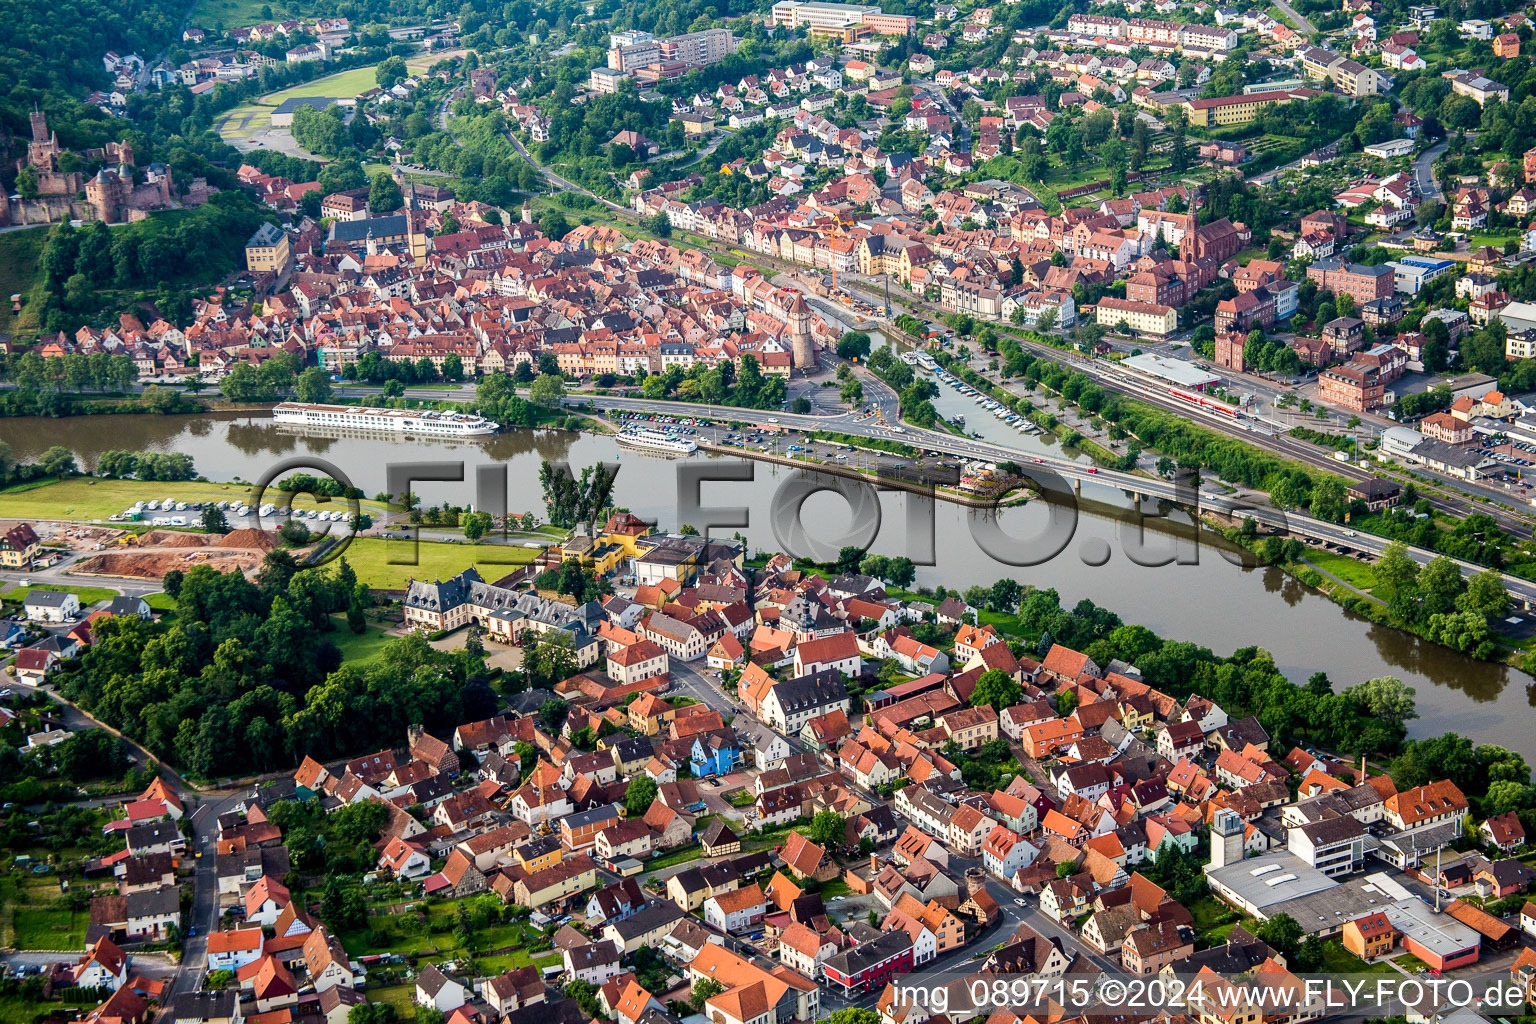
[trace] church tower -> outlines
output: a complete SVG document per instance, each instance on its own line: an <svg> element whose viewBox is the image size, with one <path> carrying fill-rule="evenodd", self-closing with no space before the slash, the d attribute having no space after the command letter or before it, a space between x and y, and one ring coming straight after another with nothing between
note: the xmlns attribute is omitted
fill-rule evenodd
<svg viewBox="0 0 1536 1024"><path fill-rule="evenodd" d="M802 293L797 292L787 311L788 315L789 335L793 368L809 370L816 367L817 362L811 338L810 325L811 311Z"/></svg>

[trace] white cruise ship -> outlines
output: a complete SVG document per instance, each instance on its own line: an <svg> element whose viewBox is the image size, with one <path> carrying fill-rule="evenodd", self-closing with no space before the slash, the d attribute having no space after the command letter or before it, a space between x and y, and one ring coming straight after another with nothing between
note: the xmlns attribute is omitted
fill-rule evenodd
<svg viewBox="0 0 1536 1024"><path fill-rule="evenodd" d="M618 443L635 448L673 455L687 455L698 451L698 444L686 438L677 437L658 431L632 426L624 429L616 437Z"/></svg>
<svg viewBox="0 0 1536 1024"><path fill-rule="evenodd" d="M478 415L458 412L365 407L286 402L274 406L273 417L276 423L295 426L394 434L405 434L444 437L467 437L492 434L497 431L499 425Z"/></svg>

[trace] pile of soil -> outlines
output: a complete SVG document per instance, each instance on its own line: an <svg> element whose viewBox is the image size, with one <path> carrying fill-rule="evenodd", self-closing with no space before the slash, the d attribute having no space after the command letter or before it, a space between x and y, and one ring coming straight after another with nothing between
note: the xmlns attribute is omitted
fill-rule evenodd
<svg viewBox="0 0 1536 1024"><path fill-rule="evenodd" d="M122 551L97 555L79 564L73 571L80 574L95 574L157 580L173 569L186 570L197 565L207 565L219 571L248 571L256 567L259 560L252 552L215 553L211 548L205 551Z"/></svg>
<svg viewBox="0 0 1536 1024"><path fill-rule="evenodd" d="M269 551L277 548L278 542L275 534L267 531L249 528L235 529L217 540L217 547L254 550Z"/></svg>
<svg viewBox="0 0 1536 1024"><path fill-rule="evenodd" d="M153 530L143 535L138 546L148 548L194 548L208 546L212 541L211 536L159 530Z"/></svg>

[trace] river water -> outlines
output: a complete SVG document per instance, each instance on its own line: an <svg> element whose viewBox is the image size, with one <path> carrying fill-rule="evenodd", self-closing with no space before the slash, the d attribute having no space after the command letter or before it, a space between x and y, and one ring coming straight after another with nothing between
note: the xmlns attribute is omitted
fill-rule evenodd
<svg viewBox="0 0 1536 1024"><path fill-rule="evenodd" d="M1132 524L1107 516L1080 514L1068 545L1044 563L1021 568L994 560L974 538L990 524L986 513L939 501L933 515L934 565L919 568L919 582L960 588L1010 575L1024 583L1057 589L1067 607L1086 597L1166 637L1191 640L1224 654L1247 644L1269 649L1281 669L1298 683L1322 669L1341 687L1380 675L1396 675L1416 687L1420 716L1410 733L1422 736L1454 730L1482 742L1498 742L1536 761L1536 737L1529 725L1536 700L1536 679L1505 666L1482 663L1352 615L1275 569L1241 567L1214 537L1148 532L1142 546L1153 554L1178 555L1180 564L1146 565L1131 560L1142 533ZM301 436L274 425L266 415L224 413L201 416L108 416L0 420L0 437L20 460L33 459L50 445L64 444L89 470L103 451L114 449L186 452L208 479L256 481L283 460L302 455L332 463L369 495L385 490L385 464L392 462L463 462L465 482L417 484L423 503L473 504L477 466L506 466L509 511L544 513L538 476L541 460L567 461L575 471L602 460L620 463L614 500L666 529L678 526L677 463L619 448L611 439L559 431L516 430L460 444ZM702 507L745 507L751 520L742 531L752 551L784 549L768 512L796 470L728 457L696 458L721 468L745 462L754 475L750 481L706 482L699 488ZM907 531L914 498L902 491L880 495L881 519L874 552L913 555ZM805 501L800 517L808 532L829 542L850 529L851 512L840 496L819 493ZM1015 538L1039 538L1052 511L1043 501L1004 511L996 524ZM1015 435L1021 452L1053 445L1054 440ZM1120 491L1084 495L1124 507ZM973 405L976 425L995 418Z"/></svg>

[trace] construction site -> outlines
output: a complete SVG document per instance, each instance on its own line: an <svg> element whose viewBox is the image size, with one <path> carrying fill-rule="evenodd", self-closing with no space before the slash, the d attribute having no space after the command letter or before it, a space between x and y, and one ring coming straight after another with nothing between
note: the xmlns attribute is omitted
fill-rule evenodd
<svg viewBox="0 0 1536 1024"><path fill-rule="evenodd" d="M115 535L90 545L99 551L70 568L71 576L105 576L158 580L172 570L186 570L205 564L220 571L250 572L258 568L264 556L279 544L274 534L256 529L240 529L224 535L196 534L157 530L138 535L121 531L94 529L96 533Z"/></svg>

